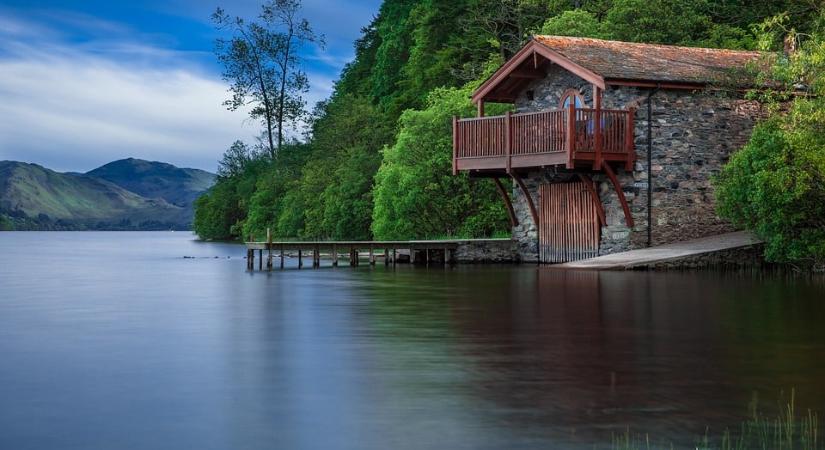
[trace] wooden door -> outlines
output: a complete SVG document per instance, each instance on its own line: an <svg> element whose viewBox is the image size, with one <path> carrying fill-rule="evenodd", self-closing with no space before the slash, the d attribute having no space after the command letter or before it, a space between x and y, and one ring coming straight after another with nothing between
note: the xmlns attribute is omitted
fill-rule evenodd
<svg viewBox="0 0 825 450"><path fill-rule="evenodd" d="M540 189L541 202L539 232L539 260L545 263L557 263L578 260L598 256L600 231L598 215L590 193L582 181L574 182L541 184Z"/></svg>

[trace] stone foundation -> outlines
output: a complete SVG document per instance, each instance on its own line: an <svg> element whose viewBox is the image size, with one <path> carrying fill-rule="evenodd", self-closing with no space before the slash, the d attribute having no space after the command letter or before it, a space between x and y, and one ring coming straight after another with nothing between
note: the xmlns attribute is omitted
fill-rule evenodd
<svg viewBox="0 0 825 450"><path fill-rule="evenodd" d="M454 257L455 261L459 263L510 263L519 262L519 256L516 247L517 241L510 239L481 239L477 240L470 240L459 242L458 247L455 252Z"/></svg>

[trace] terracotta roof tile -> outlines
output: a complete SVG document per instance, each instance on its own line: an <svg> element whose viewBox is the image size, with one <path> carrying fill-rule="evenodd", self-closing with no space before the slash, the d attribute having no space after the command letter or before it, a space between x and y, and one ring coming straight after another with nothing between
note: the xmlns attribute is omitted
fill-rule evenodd
<svg viewBox="0 0 825 450"><path fill-rule="evenodd" d="M687 47L653 44L632 43L585 38L538 35L533 37L537 42L558 53L575 63L607 79L636 80L706 84L721 81L733 70L745 68L749 63L755 63L765 54L760 52Z"/></svg>

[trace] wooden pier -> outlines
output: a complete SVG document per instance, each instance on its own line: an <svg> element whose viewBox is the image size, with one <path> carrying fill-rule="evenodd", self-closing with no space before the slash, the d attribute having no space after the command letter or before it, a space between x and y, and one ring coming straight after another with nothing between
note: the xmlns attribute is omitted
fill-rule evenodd
<svg viewBox="0 0 825 450"><path fill-rule="evenodd" d="M426 265L433 264L449 265L455 261L455 252L461 242L468 240L425 240L403 241L273 241L269 239L265 241L254 241L246 242L247 252L247 270L273 270L276 257L280 269L284 268L286 258L297 253L298 269L304 267L304 258L311 258L311 268L320 268L322 258L330 258L332 267L337 267L342 259L350 266L355 267L360 265L365 256L368 265L375 265L377 259L383 259L384 265L394 265L400 262Z"/></svg>

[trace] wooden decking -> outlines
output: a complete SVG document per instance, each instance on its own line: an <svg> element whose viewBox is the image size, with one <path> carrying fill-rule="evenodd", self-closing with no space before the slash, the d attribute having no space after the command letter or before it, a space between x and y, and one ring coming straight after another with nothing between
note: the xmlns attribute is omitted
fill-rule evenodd
<svg viewBox="0 0 825 450"><path fill-rule="evenodd" d="M329 258L333 267L338 266L342 255L350 266L358 266L365 254L370 265L375 265L377 259L382 258L385 265L394 265L399 262L409 262L425 264L435 263L448 264L454 262L456 249L462 244L485 241L493 241L493 239L458 239L454 240L420 240L398 241L246 241L247 253L247 270L255 270L257 253L257 270L273 270L274 259L278 260L279 267L283 270L289 252L297 252L298 268L303 267L304 256L311 258L313 268L320 268L322 258Z"/></svg>
<svg viewBox="0 0 825 450"><path fill-rule="evenodd" d="M709 253L748 247L762 242L749 232L734 232L692 240L642 249L623 252L556 265L551 267L566 269L617 270L624 270L645 267Z"/></svg>
<svg viewBox="0 0 825 450"><path fill-rule="evenodd" d="M462 119L455 119L453 123L453 171L500 171L508 173L515 169L562 165L570 169L579 166L588 166L598 170L606 162L623 163L628 170L635 162L633 110L621 110L579 108L571 107L566 109Z"/></svg>

